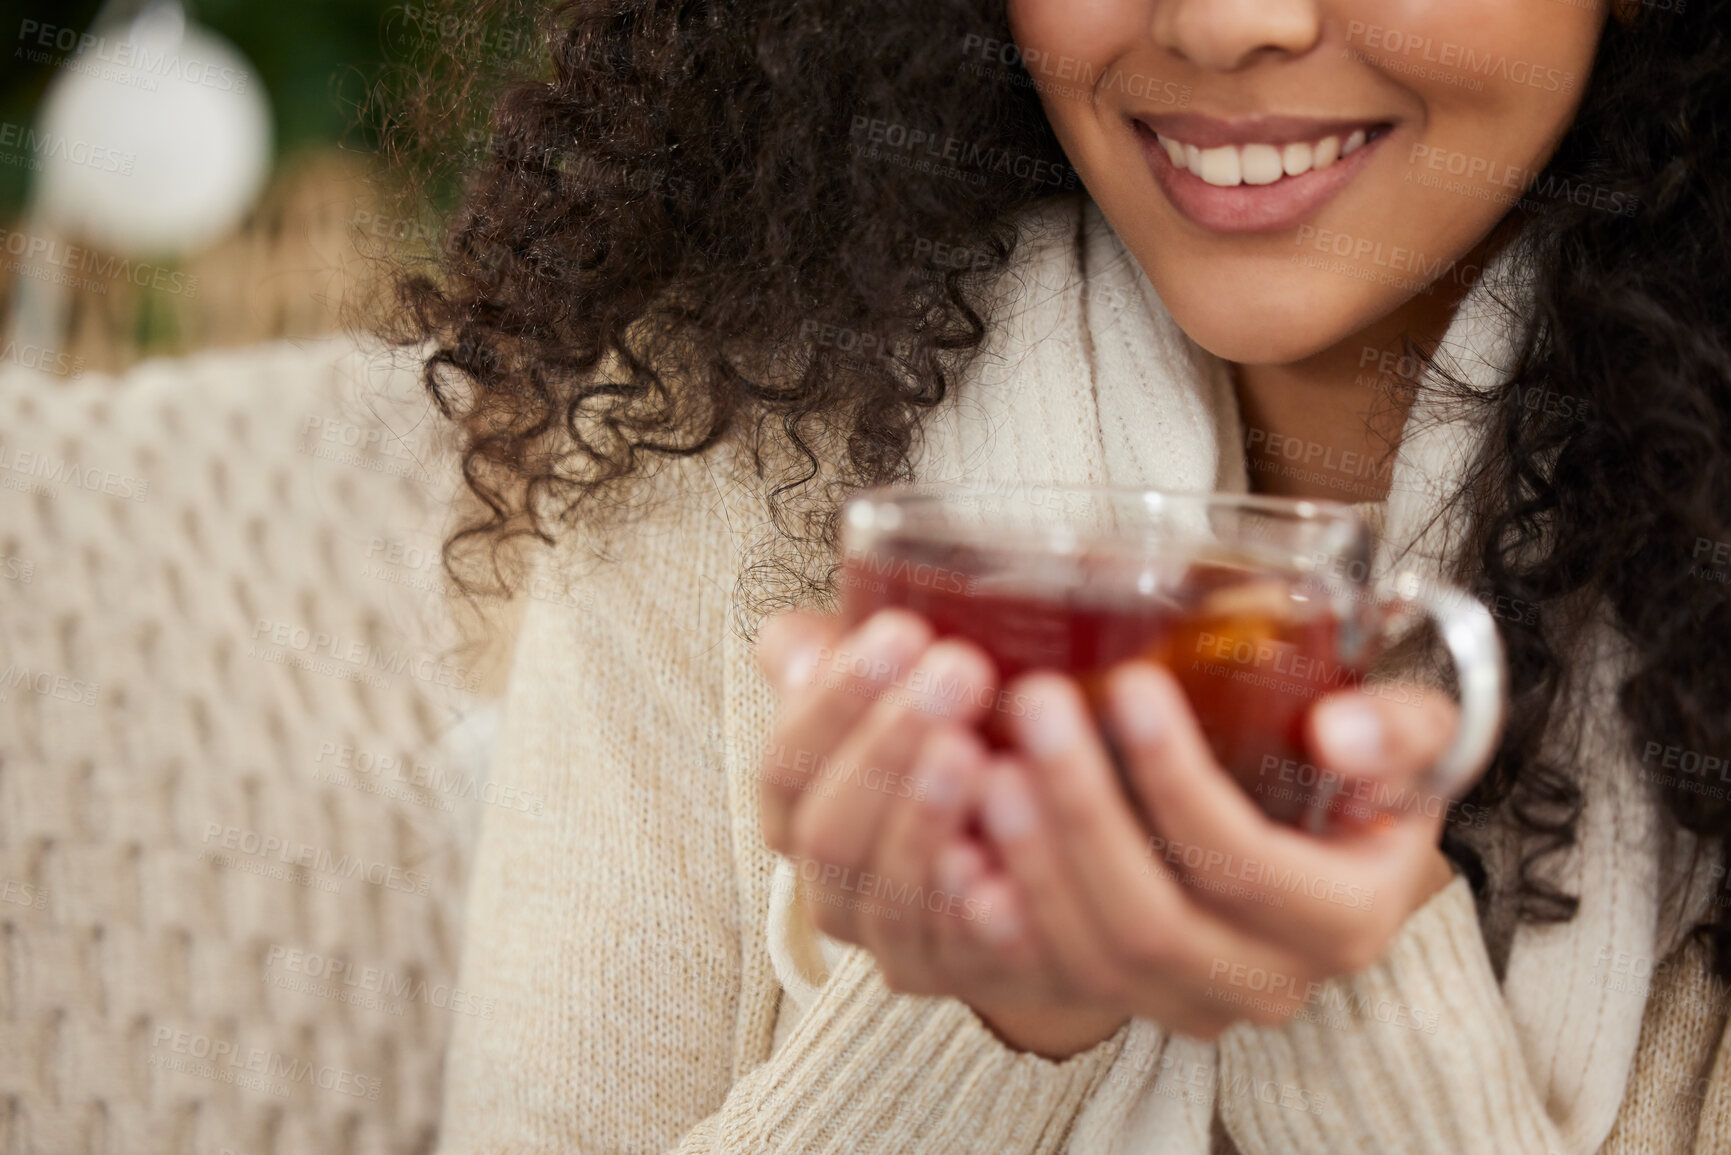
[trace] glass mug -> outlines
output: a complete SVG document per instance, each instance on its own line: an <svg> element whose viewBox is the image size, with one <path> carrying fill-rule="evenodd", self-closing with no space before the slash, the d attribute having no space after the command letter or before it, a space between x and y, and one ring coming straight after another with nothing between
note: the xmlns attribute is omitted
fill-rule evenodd
<svg viewBox="0 0 1731 1155"><path fill-rule="evenodd" d="M1340 503L1238 494L1185 494L1106 488L1036 487L1023 497L949 486L890 485L856 493L843 508L842 615L849 628L883 607L900 606L926 617L938 635L966 637L994 659L1002 684L1036 667L1073 675L1098 710L1104 672L1119 661L1143 657L1164 664L1179 681L1218 760L1274 819L1311 831L1386 820L1416 802L1434 807L1458 796L1493 750L1503 722L1506 673L1500 639L1487 608L1464 592L1402 571L1371 585L1372 529L1356 511ZM1310 704L1336 690L1390 691L1364 680L1387 642L1427 618L1434 622L1455 667L1461 711L1454 741L1424 779L1405 788L1347 780L1309 762L1302 730ZM982 725L988 740L1001 745L1003 715L1022 708L1001 694Z"/></svg>

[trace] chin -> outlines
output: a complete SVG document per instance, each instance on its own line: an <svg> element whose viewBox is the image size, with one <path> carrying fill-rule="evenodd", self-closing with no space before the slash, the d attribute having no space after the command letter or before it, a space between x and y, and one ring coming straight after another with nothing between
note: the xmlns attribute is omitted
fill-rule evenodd
<svg viewBox="0 0 1731 1155"><path fill-rule="evenodd" d="M1231 362L1256 365L1296 363L1323 352L1355 332L1363 323L1357 316L1342 316L1336 324L1318 315L1314 305L1302 310L1287 310L1281 302L1233 298L1229 307L1219 307L1218 297L1206 304L1163 298L1176 322L1194 342L1215 356Z"/></svg>

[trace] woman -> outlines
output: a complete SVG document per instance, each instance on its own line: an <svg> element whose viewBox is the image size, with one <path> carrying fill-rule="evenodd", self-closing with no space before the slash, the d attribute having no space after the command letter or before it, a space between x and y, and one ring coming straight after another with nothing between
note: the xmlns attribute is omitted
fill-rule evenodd
<svg viewBox="0 0 1731 1155"><path fill-rule="evenodd" d="M1730 17L1722 4L1483 2L1389 7L1364 0L1146 0L827 4L566 4L552 12L552 75L504 90L439 278L405 283L409 337L435 341L428 386L466 435L466 477L485 514L452 539L452 564L505 563L499 544L526 535L553 545L538 566L586 591L528 607L495 774L546 795L546 817L488 813L470 908L464 981L498 1000L497 1019L460 1025L448 1071L445 1147L454 1151L1554 1151L1714 1149L1731 1129L1731 1062L1722 1065L1725 898L1726 586L1714 552L1731 538L1724 188ZM1147 663L1122 667L1098 724L1063 677L1037 674L1002 688L978 651L891 611L846 634L815 610L832 604L836 504L861 484L908 476L997 487L1102 483L1342 498L1383 528L1377 559L1470 584L1496 616L1511 664L1510 723L1491 766L1459 804L1415 806L1371 832L1315 838L1271 825L1215 764L1171 678ZM1410 786L1449 740L1454 709L1415 664L1401 694L1338 693L1310 714L1310 754L1360 780ZM990 756L972 735L979 703L1004 693L1034 705L1008 721L1013 749ZM916 672L966 691L940 699L903 692ZM1106 741L1123 750L1131 791L1110 776Z"/></svg>

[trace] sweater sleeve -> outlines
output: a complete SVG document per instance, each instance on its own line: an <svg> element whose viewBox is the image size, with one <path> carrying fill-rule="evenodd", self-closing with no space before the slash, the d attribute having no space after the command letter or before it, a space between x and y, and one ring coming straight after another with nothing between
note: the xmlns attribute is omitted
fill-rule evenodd
<svg viewBox="0 0 1731 1155"><path fill-rule="evenodd" d="M1468 882L1458 877L1409 920L1381 962L1358 975L1334 980L1300 1016L1277 1030L1238 1025L1221 1036L1220 1114L1242 1155L1330 1155L1343 1151L1452 1155L1481 1152L1503 1155L1552 1155L1565 1149L1527 1072L1519 1041L1485 948Z"/></svg>
<svg viewBox="0 0 1731 1155"><path fill-rule="evenodd" d="M788 1155L930 1151L1014 1155L1060 1151L1090 1091L1116 1059L1125 1031L1066 1061L1055 1062L1005 1047L965 1005L955 1000L894 995L884 986L873 958L861 950L849 950L794 1033L778 1053L735 1085L721 1109L692 1132L678 1150L681 1155Z"/></svg>
<svg viewBox="0 0 1731 1155"><path fill-rule="evenodd" d="M928 1151L1013 1155L1059 1150L1084 1100L1122 1046L1118 1037L1060 1064L1009 1049L960 1001L892 995L869 954L848 950L780 1049L761 1047L749 953L760 950L765 921L743 890L729 800L721 717L722 645L737 559L713 502L692 499L640 518L605 565L567 558L529 583L492 779L540 806L485 806L468 900L460 985L485 1001L492 1014L458 1018L446 1064L440 1151L458 1153L856 1153Z"/></svg>

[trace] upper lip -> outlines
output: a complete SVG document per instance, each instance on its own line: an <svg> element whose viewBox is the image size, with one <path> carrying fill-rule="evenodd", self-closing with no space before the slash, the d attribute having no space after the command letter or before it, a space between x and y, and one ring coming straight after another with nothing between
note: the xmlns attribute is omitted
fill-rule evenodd
<svg viewBox="0 0 1731 1155"><path fill-rule="evenodd" d="M1373 118L1327 119L1278 116L1262 116L1230 120L1187 112L1137 115L1137 120L1160 136L1204 149L1262 143L1277 145L1316 141L1332 135L1345 135L1360 129L1368 132L1389 122Z"/></svg>

